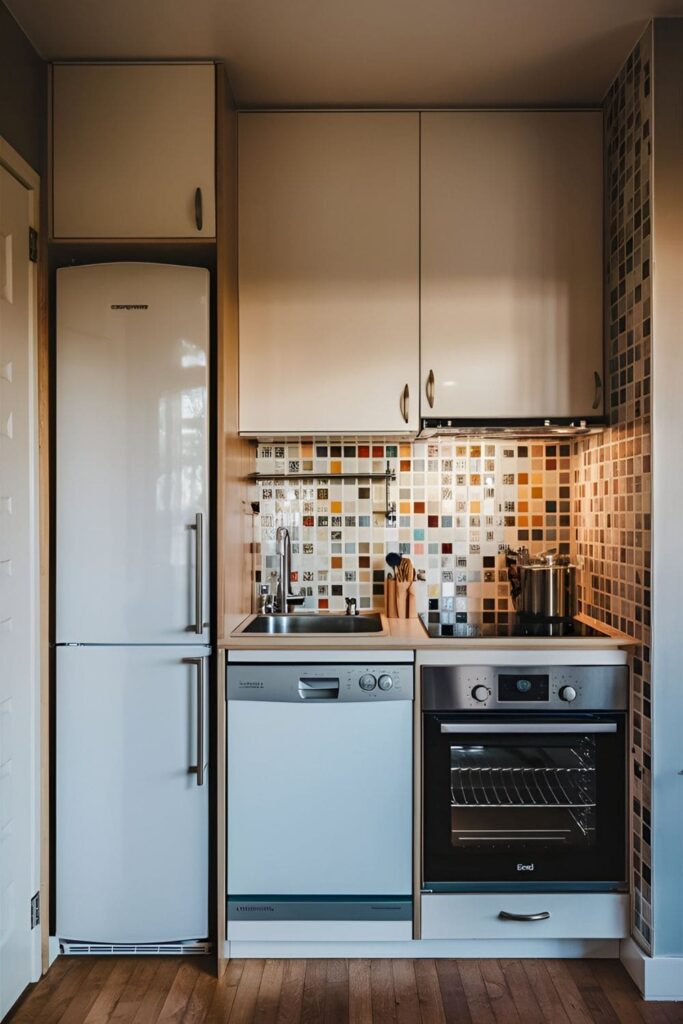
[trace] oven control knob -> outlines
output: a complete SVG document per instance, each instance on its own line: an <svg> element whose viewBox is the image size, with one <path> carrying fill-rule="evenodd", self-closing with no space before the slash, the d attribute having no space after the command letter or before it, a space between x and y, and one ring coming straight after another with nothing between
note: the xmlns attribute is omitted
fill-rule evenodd
<svg viewBox="0 0 683 1024"><path fill-rule="evenodd" d="M575 700L577 695L575 688L571 686L562 686L559 691L559 698L566 702L571 702Z"/></svg>
<svg viewBox="0 0 683 1024"><path fill-rule="evenodd" d="M360 688L365 691L370 691L374 689L376 685L376 679L374 675L370 674L365 674L360 677L359 684Z"/></svg>
<svg viewBox="0 0 683 1024"><path fill-rule="evenodd" d="M485 702L490 695L491 691L484 685L477 685L471 690L471 695L476 702Z"/></svg>
<svg viewBox="0 0 683 1024"><path fill-rule="evenodd" d="M392 689L394 684L391 676L387 674L384 674L379 677L378 681L378 685L381 690L386 691Z"/></svg>

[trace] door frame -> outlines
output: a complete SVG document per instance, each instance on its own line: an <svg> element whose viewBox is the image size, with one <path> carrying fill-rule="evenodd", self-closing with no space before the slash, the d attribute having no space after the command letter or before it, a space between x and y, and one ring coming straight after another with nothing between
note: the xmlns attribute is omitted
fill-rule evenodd
<svg viewBox="0 0 683 1024"><path fill-rule="evenodd" d="M33 538L34 565L33 576L33 615L35 631L33 686L33 727L32 758L34 766L35 803L32 812L33 833L32 844L36 859L35 872L42 909L40 925L35 931L33 952L34 982L48 969L49 845L49 547L49 481L48 352L46 267L40 185L40 176L4 138L0 135L0 165L27 189L29 197L29 227L37 230L39 246L38 261L31 263L29 277L30 344L30 362L32 377L32 439L35 470L34 482L36 499Z"/></svg>

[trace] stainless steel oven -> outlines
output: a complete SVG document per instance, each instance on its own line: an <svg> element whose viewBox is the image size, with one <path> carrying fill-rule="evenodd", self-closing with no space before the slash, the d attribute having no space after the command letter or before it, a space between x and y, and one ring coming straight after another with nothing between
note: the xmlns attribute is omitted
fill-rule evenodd
<svg viewBox="0 0 683 1024"><path fill-rule="evenodd" d="M427 666L422 668L422 891L505 891L519 889L609 891L626 889L626 756L628 673L626 666L541 667Z"/></svg>

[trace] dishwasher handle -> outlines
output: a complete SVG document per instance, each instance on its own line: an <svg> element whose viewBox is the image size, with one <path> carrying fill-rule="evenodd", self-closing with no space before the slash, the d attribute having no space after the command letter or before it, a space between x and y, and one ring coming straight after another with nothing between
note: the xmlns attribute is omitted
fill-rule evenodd
<svg viewBox="0 0 683 1024"><path fill-rule="evenodd" d="M338 699L340 690L340 682L338 678L328 677L324 677L314 678L299 678L298 689L299 697L303 700L333 700Z"/></svg>

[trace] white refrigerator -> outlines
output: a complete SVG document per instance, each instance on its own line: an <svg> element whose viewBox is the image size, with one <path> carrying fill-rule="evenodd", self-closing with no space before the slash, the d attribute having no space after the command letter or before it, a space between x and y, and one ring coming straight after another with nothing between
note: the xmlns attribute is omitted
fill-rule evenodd
<svg viewBox="0 0 683 1024"><path fill-rule="evenodd" d="M208 928L208 668L210 629L209 600L209 272L199 268L139 263L114 263L63 268L57 271L56 398L55 788L56 860L56 934L65 947L145 947L172 944L192 948L206 939Z"/></svg>

